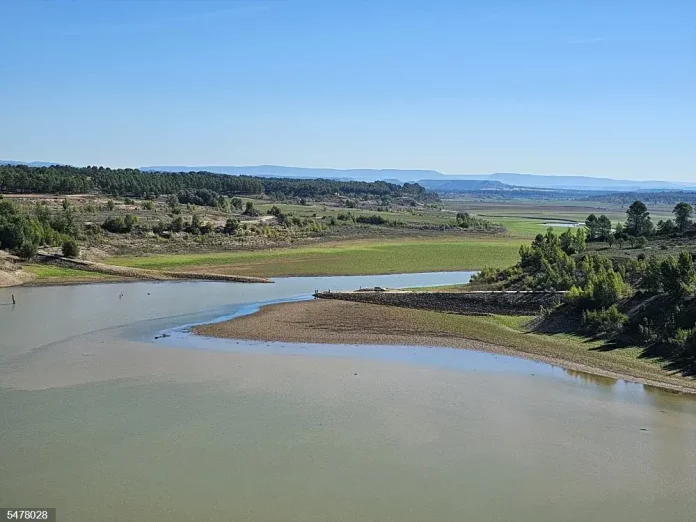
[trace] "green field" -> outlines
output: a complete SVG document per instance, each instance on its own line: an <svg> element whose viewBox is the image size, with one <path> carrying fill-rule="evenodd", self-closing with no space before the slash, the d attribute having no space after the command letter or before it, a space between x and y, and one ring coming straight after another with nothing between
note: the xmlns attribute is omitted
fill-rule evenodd
<svg viewBox="0 0 696 522"><path fill-rule="evenodd" d="M420 272L468 270L476 270L488 266L503 268L517 262L520 241L512 238L489 239L475 238L415 238L407 240L347 240L339 242L329 242L311 246L292 247L250 252L225 252L184 255L159 255L143 257L117 257L106 260L109 264L147 269L188 270L199 267L212 272L271 277L287 276L338 275L357 275Z"/></svg>

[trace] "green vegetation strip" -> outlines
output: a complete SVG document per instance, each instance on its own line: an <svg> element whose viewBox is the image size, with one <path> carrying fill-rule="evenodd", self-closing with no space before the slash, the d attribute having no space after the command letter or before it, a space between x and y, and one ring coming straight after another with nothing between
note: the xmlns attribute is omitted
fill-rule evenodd
<svg viewBox="0 0 696 522"><path fill-rule="evenodd" d="M228 252L203 254L111 258L107 263L122 266L163 270L189 269L199 266L222 273L231 273L266 277L328 275L354 275L465 270L477 270L485 266L504 267L516 262L520 245L519 241L507 239L494 240L480 239L439 240L425 239L414 239L406 241L367 240L335 242L311 246L281 248L255 252Z"/></svg>
<svg viewBox="0 0 696 522"><path fill-rule="evenodd" d="M696 385L693 380L670 375L658 361L639 357L643 351L640 347L628 347L609 351L599 350L603 341L590 341L578 336L567 334L546 335L527 332L525 326L533 317L523 316L467 316L419 310L408 310L404 313L416 328L420 327L424 330L434 330L461 338L476 340L510 348L523 353L572 362L621 374L626 374L641 378L685 386L692 388Z"/></svg>

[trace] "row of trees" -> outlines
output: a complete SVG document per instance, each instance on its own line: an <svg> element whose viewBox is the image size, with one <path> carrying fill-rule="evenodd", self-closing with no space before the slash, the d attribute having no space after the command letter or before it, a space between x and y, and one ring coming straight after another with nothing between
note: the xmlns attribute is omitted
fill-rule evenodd
<svg viewBox="0 0 696 522"><path fill-rule="evenodd" d="M402 186L381 181L373 182L343 181L320 179L294 179L228 175L205 172L143 172L137 169L113 169L101 167L86 167L82 168L67 166L33 167L22 165L0 165L0 192L17 193L49 193L54 194L85 193L95 191L116 196L154 197L165 194L179 194L183 191L205 189L224 195L241 195L274 194L289 198L315 198L332 195L339 195L356 197L367 196L378 198L406 197L421 200L437 198L434 193L426 193L425 189L417 184L406 183Z"/></svg>
<svg viewBox="0 0 696 522"><path fill-rule="evenodd" d="M558 237L550 228L546 234L537 236L531 245L520 247L520 262L504 270L487 269L471 280L486 283L496 283L499 287L535 290L568 290L565 299L568 306L559 308L557 312L580 317L588 334L609 336L626 343L653 347L666 358L674 361L677 366L692 371L696 369L696 272L693 256L685 250L677 256L668 256L664 258L612 259L596 253L583 253L584 230L579 229L574 233L566 232ZM567 325L568 317L563 315L563 322ZM636 295L634 288L643 291Z"/></svg>
<svg viewBox="0 0 696 522"><path fill-rule="evenodd" d="M673 208L674 219L660 220L655 228L646 205L641 200L635 200L626 211L627 219L624 225L618 223L613 231L611 220L605 215L598 216L591 214L584 223L587 228L590 241L601 241L610 242L614 239L624 239L628 237L648 237L657 233L661 234L686 233L693 229L693 208L691 204L684 202L680 202Z"/></svg>

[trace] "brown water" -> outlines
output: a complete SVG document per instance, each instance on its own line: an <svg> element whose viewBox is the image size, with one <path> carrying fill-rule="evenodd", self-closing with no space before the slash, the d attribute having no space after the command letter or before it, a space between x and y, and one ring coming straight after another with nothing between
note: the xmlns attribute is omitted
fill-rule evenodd
<svg viewBox="0 0 696 522"><path fill-rule="evenodd" d="M58 507L59 520L252 520L256 521L315 520L513 520L517 521L602 520L689 521L696 511L696 400L517 359L465 351L403 347L324 347L275 343L196 342L184 335L152 342L159 331L238 312L241 305L305 295L316 288L460 283L464 275L443 274L381 278L285 279L271 286L216 283L147 283L1 290L0 304L14 292L18 305L0 308L0 505Z"/></svg>

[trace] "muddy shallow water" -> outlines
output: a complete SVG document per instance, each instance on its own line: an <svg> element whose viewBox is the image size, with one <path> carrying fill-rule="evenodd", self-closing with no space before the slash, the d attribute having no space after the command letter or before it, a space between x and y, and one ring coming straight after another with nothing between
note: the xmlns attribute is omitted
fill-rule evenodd
<svg viewBox="0 0 696 522"><path fill-rule="evenodd" d="M14 293L18 304L0 307L0 505L57 507L59 520L225 520L519 520L691 520L696 509L696 401L691 398L513 358L460 350L404 347L332 346L214 340L188 336L180 326L251 311L260 303L307 297L315 289L448 284L467 281L468 274L447 273L348 278L288 278L271 285L215 283L137 283L0 290L0 305ZM163 331L172 337L154 340Z"/></svg>

